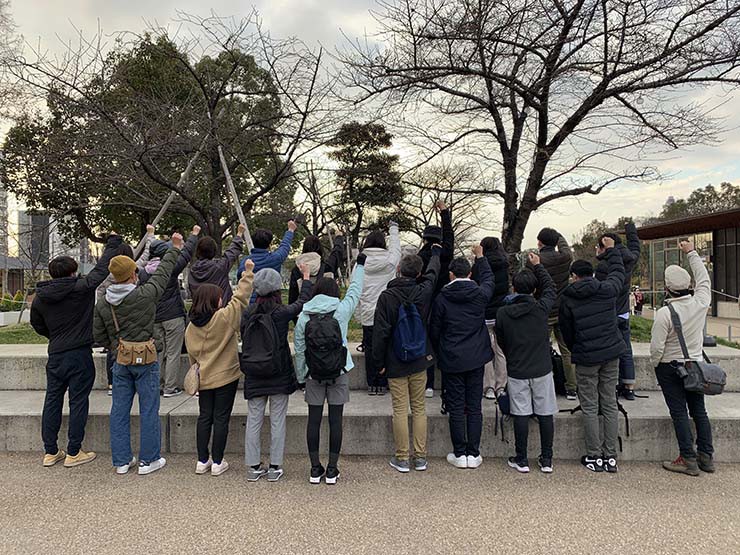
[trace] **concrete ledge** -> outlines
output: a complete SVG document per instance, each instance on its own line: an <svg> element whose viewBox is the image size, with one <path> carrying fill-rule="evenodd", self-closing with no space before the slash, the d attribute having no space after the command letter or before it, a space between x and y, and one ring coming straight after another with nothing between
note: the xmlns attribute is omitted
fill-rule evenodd
<svg viewBox="0 0 740 555"><path fill-rule="evenodd" d="M650 398L624 404L630 415L631 436L625 436L624 419L620 414L620 424L623 441L622 460L657 461L675 457L677 448L672 424L660 393L652 393ZM391 397L370 397L362 393L354 393L345 408L343 452L348 455L390 455L393 451ZM0 392L0 451L37 451L41 450L40 431L44 392L6 392ZM162 400L160 415L162 419L162 444L164 452L195 453L195 434L198 411L198 399L183 397ZM740 394L729 393L706 400L712 421L717 461L740 462ZM110 398L103 392L94 392L91 397L90 414L84 446L103 453L109 451L109 420ZM583 433L580 415L560 414L556 417L555 456L559 459L577 459L583 453ZM307 408L300 394L291 396L288 417L286 449L287 454L306 454L305 435ZM484 428L482 444L483 455L501 457L513 454L513 432L511 423L505 424L506 443L494 433L494 404L484 400ZM443 456L451 449L447 417L439 414L439 400L436 396L427 406L428 422L428 448L430 456ZM242 456L246 418L246 401L238 393L232 417L227 451L233 456ZM530 439L530 455L534 459L539 452L537 422L532 419ZM135 406L132 422L132 440L134 451L138 451L138 417ZM269 415L263 425L263 453L269 453ZM328 427L325 419L322 432L322 449L326 450ZM66 416L60 434L60 447L66 444ZM563 402L561 408L571 407L576 404Z"/></svg>

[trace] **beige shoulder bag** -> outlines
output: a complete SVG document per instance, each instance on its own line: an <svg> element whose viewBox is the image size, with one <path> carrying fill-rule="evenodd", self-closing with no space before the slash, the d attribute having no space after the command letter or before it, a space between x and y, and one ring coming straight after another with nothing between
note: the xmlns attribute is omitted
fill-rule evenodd
<svg viewBox="0 0 740 555"><path fill-rule="evenodd" d="M200 387L200 363L197 361L191 365L184 379L184 390L187 394L192 396L198 394ZM203 352L208 336L209 330L207 329L199 354L198 360L202 359Z"/></svg>
<svg viewBox="0 0 740 555"><path fill-rule="evenodd" d="M118 345L116 361L119 365L128 366L140 366L153 364L157 359L156 345L153 339L143 342L136 342L124 340L120 335L120 329L113 305L109 305L115 329L118 336Z"/></svg>

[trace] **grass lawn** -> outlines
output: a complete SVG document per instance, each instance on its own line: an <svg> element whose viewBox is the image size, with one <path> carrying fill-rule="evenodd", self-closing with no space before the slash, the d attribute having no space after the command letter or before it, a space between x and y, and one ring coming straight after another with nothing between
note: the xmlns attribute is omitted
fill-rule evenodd
<svg viewBox="0 0 740 555"><path fill-rule="evenodd" d="M24 323L8 326L0 327L0 344L44 344L48 343L47 339L35 333L30 324Z"/></svg>
<svg viewBox="0 0 740 555"><path fill-rule="evenodd" d="M630 322L632 342L642 342L649 343L651 338L651 334L652 320L637 316L631 316ZM729 341L720 337L716 337L717 343L724 346L737 349L740 349L740 343Z"/></svg>

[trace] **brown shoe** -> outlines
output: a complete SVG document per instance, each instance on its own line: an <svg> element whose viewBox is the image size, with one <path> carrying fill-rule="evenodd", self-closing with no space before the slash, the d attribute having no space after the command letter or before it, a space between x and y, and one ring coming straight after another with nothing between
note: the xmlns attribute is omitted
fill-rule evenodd
<svg viewBox="0 0 740 555"><path fill-rule="evenodd" d="M708 454L698 451L697 454L697 463L700 470L707 473L715 473L715 468L712 456Z"/></svg>
<svg viewBox="0 0 740 555"><path fill-rule="evenodd" d="M685 459L680 455L674 462L663 462L662 467L670 472L681 473L691 476L699 476L700 472L696 458L691 458Z"/></svg>
<svg viewBox="0 0 740 555"><path fill-rule="evenodd" d="M51 467L61 461L65 459L66 454L63 450L58 450L56 454L45 454L43 461L43 467Z"/></svg>
<svg viewBox="0 0 740 555"><path fill-rule="evenodd" d="M96 453L91 451L92 452L85 452L81 449L75 457L67 455L64 462L64 467L69 468L79 466L88 463L92 462L96 457Z"/></svg>

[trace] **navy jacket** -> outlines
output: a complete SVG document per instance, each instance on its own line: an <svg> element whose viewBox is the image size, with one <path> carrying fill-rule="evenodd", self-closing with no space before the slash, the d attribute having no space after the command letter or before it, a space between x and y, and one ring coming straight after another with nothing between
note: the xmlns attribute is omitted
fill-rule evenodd
<svg viewBox="0 0 740 555"><path fill-rule="evenodd" d="M486 259L482 257L475 262L480 264L480 286L471 280L456 280L443 287L434 304L430 324L430 338L437 354L439 367L444 373L459 373L469 371L482 367L493 358L490 338L485 323L485 315L486 309L493 295L494 285L493 275Z"/></svg>
<svg viewBox="0 0 740 555"><path fill-rule="evenodd" d="M486 309L486 320L495 320L498 309L504 305L504 301L509 292L509 277L508 270L509 268L508 259L497 256L493 253L489 252L484 255L494 275L494 291L493 296ZM480 272L480 264L476 261L472 270L472 279L479 284L481 283Z"/></svg>
<svg viewBox="0 0 740 555"><path fill-rule="evenodd" d="M595 366L618 358L624 351L626 347L617 325L616 302L624 282L624 267L619 249L611 248L606 251L606 259L609 266L609 273L605 281L601 282L593 277L584 278L568 286L563 292L559 312L559 324L565 342L572 354L572 363L586 366Z"/></svg>

